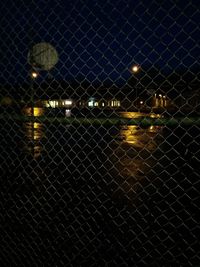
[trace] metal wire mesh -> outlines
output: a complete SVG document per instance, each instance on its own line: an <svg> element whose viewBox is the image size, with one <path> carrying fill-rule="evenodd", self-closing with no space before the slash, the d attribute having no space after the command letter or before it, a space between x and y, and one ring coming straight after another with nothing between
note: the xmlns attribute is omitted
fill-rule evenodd
<svg viewBox="0 0 200 267"><path fill-rule="evenodd" d="M200 133L199 120L200 104L199 31L199 2L194 0L184 1L122 1L43 1L10 0L2 2L1 11L0 112L0 188L0 240L0 266L196 266L200 265L199 237L200 233L199 220L199 204L200 184L199 179Z"/></svg>

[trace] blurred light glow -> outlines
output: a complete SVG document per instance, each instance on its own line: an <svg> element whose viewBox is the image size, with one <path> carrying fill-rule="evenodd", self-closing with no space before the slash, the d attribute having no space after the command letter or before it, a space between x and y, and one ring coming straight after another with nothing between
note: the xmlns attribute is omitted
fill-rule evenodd
<svg viewBox="0 0 200 267"><path fill-rule="evenodd" d="M135 73L139 71L139 66L137 65L135 65L132 67L132 71Z"/></svg>
<svg viewBox="0 0 200 267"><path fill-rule="evenodd" d="M65 100L65 105L72 105L72 100Z"/></svg>
<svg viewBox="0 0 200 267"><path fill-rule="evenodd" d="M108 102L108 106L115 107L120 107L121 104L119 100L112 100Z"/></svg>
<svg viewBox="0 0 200 267"><path fill-rule="evenodd" d="M34 79L38 77L38 73L34 71L31 72L31 77Z"/></svg>
<svg viewBox="0 0 200 267"><path fill-rule="evenodd" d="M88 101L88 106L90 107L94 107L95 102L95 98L94 97L90 97Z"/></svg>
<svg viewBox="0 0 200 267"><path fill-rule="evenodd" d="M151 115L150 113L150 117L153 118L159 118L163 117L159 114L152 113Z"/></svg>
<svg viewBox="0 0 200 267"><path fill-rule="evenodd" d="M71 115L71 110L70 109L66 109L65 111L65 115L66 117L70 117Z"/></svg>
<svg viewBox="0 0 200 267"><path fill-rule="evenodd" d="M49 103L50 107L55 108L55 101L49 101Z"/></svg>
<svg viewBox="0 0 200 267"><path fill-rule="evenodd" d="M41 107L26 107L23 111L24 114L28 116L33 116L37 117L43 115L44 111L45 110Z"/></svg>
<svg viewBox="0 0 200 267"><path fill-rule="evenodd" d="M43 114L43 109L38 107L34 107L33 110L33 114L35 117L40 116Z"/></svg>

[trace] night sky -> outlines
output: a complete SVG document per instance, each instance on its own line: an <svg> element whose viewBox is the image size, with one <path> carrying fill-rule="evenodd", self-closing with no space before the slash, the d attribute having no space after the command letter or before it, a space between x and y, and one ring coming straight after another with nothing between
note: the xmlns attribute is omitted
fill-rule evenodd
<svg viewBox="0 0 200 267"><path fill-rule="evenodd" d="M86 80L92 83L101 84L106 80L110 80L114 84L126 84L131 75L130 68L135 63L139 64L146 76L152 67L163 75L178 71L199 72L199 56L200 52L199 41L200 32L199 28L200 12L198 0L155 1L143 0L145 1L115 0L100 1L86 0L68 1L62 0L52 1L44 0L32 1L25 0L21 1L4 1L0 11L1 23L1 56L0 69L1 73L0 84L11 84L27 82L30 67L27 62L27 54L32 45L43 41L51 43L56 49L59 55L59 61L50 74L55 80L78 81ZM40 80L46 79L47 74L44 70L40 75Z"/></svg>

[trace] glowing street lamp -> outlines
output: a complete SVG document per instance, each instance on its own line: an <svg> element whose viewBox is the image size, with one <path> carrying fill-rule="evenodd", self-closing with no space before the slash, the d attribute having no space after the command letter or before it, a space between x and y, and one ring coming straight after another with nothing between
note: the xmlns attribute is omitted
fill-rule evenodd
<svg viewBox="0 0 200 267"><path fill-rule="evenodd" d="M132 69L133 73L137 73L139 70L139 66L137 65L133 65Z"/></svg>
<svg viewBox="0 0 200 267"><path fill-rule="evenodd" d="M135 88L136 100L138 96L138 91L137 93L138 89L138 84L139 80L137 76L137 75L140 71L141 68L140 67L138 64L134 64L131 69L131 71L134 75L135 74L136 81Z"/></svg>
<svg viewBox="0 0 200 267"><path fill-rule="evenodd" d="M33 67L30 71L30 93L31 99L30 97L31 107L31 115L33 116L37 116L35 112L34 103L34 81L38 76L39 74ZM35 130L33 129L32 129L33 131Z"/></svg>
<svg viewBox="0 0 200 267"><path fill-rule="evenodd" d="M36 71L32 71L31 73L31 77L32 79L36 79L38 77L38 73Z"/></svg>

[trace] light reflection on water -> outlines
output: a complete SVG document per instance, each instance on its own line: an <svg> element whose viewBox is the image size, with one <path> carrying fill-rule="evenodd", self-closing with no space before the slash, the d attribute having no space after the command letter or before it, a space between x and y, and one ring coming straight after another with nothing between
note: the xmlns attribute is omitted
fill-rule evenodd
<svg viewBox="0 0 200 267"><path fill-rule="evenodd" d="M116 146L112 152L114 156L117 160L114 163L115 167L119 167L119 173L125 176L137 176L139 171L145 173L147 169L146 166L151 164L151 156L144 160L145 155L144 154L148 152L150 154L154 152L158 146L160 142L159 136L162 136L162 126L156 126L140 127L136 125L128 125L120 127L117 138L114 138L114 142L116 142ZM44 125L39 122L25 122L23 126L25 138L25 143L24 148L26 152L30 154L35 158L41 155L44 149L43 147L42 140L45 136L44 129ZM151 117L156 118L161 116L158 114L148 114L137 112L122 112L120 116L128 118ZM34 117L40 116L44 114L44 110L42 108L34 107L33 111L34 113ZM23 113L28 116L31 116L31 109L30 107L23 110Z"/></svg>
<svg viewBox="0 0 200 267"><path fill-rule="evenodd" d="M120 133L121 140L122 142L127 143L134 146L136 148L145 148L149 150L149 151L153 151L157 146L157 143L155 139L156 135L161 132L162 128L161 126L150 126L146 128L142 128L136 125L128 125L130 126L123 127L121 128Z"/></svg>
<svg viewBox="0 0 200 267"><path fill-rule="evenodd" d="M41 140L44 136L44 128L42 124L43 123L33 122L27 122L23 124L24 133L25 137L25 144L24 148L26 152L30 154L35 158L37 158L42 153L42 149Z"/></svg>
<svg viewBox="0 0 200 267"><path fill-rule="evenodd" d="M155 137L158 136L158 132L160 134L162 130L162 126L156 126L152 125L147 127L141 127L137 125L125 125L120 128L119 138L122 142L127 143L134 146L136 148L145 148L149 150L149 151L153 151L157 146L157 141L156 143ZM124 112L120 114L123 116L121 117L130 118L139 118L146 117L155 118L159 118L163 115L152 113L149 114L137 112Z"/></svg>
<svg viewBox="0 0 200 267"><path fill-rule="evenodd" d="M23 129L25 137L25 141L24 148L25 152L32 155L35 159L36 158L41 155L43 149L41 144L41 140L44 136L44 128L41 122L25 122L23 125ZM40 107L34 107L33 109L30 107L26 107L28 108L24 108L22 112L26 115L28 116L32 116L32 111L34 117L38 117L44 114L44 109Z"/></svg>
<svg viewBox="0 0 200 267"><path fill-rule="evenodd" d="M26 124L25 122L26 134L26 135L29 139L34 140L40 140L42 138L43 132L43 128L41 123L35 122L27 122Z"/></svg>
<svg viewBox="0 0 200 267"><path fill-rule="evenodd" d="M148 117L155 118L159 118L163 117L161 114L151 113L133 112L121 112L119 113L122 117L127 118L133 118Z"/></svg>
<svg viewBox="0 0 200 267"><path fill-rule="evenodd" d="M117 169L119 174L126 180L126 185L129 189L136 189L135 186L138 186L142 178L146 176L151 170L156 163L155 157L153 155L157 150L161 144L163 140L163 126L156 126L154 125L143 127L136 125L124 125L120 127L120 130L117 137L116 135L114 150L113 152L114 158L114 163ZM134 118L145 117L158 118L162 115L151 113L153 114L147 114L136 112L125 112L120 114L127 118Z"/></svg>
<svg viewBox="0 0 200 267"><path fill-rule="evenodd" d="M26 107L22 109L22 113L27 116L31 116L38 117L43 115L44 113L44 108L40 107L32 107L34 108L30 107Z"/></svg>

